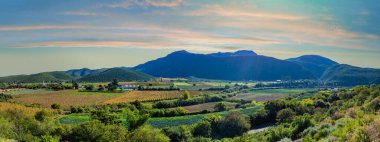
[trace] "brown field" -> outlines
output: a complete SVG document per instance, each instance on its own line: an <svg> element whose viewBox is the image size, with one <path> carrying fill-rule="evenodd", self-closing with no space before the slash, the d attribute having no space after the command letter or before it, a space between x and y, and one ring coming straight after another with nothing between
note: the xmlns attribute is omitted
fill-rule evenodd
<svg viewBox="0 0 380 142"><path fill-rule="evenodd" d="M210 103L206 103L195 105L181 107L183 108L190 112L199 112L203 110L207 110L212 111L214 110L215 103L216 104L219 102L214 102ZM229 108L234 108L236 104L237 103L230 103L226 102L226 104L228 107ZM170 108L172 110L177 108Z"/></svg>
<svg viewBox="0 0 380 142"><path fill-rule="evenodd" d="M129 102L137 100L144 101L158 100L167 99L181 98L183 96L184 92L185 91L131 91L112 99L104 102L104 103L108 104L124 102ZM198 96L203 94L202 92L196 91L190 91L191 96Z"/></svg>
<svg viewBox="0 0 380 142"><path fill-rule="evenodd" d="M14 101L26 104L39 104L43 107L48 108L50 108L52 104L59 104L64 108L68 108L71 106L80 106L87 105L100 104L107 100L109 100L118 96L118 94L114 94L110 95L105 93L96 93L78 92L75 90L65 90L61 91L57 91L39 94L17 95L15 95L13 101Z"/></svg>
<svg viewBox="0 0 380 142"><path fill-rule="evenodd" d="M0 103L0 113L3 113L7 111L19 111L29 116L33 116L36 112L42 110L38 108L27 107L23 105L13 103L1 102Z"/></svg>

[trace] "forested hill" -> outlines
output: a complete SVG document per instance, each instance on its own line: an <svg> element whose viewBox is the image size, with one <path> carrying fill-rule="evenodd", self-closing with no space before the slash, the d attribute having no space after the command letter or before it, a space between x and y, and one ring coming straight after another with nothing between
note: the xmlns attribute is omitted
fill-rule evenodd
<svg viewBox="0 0 380 142"><path fill-rule="evenodd" d="M126 68L113 68L109 69L105 69L105 70L100 72L96 72L92 74L90 74L79 79L78 80L78 81L83 82L108 82L112 80L113 79L117 79L120 81L144 81L152 79L153 77L144 73L143 73Z"/></svg>
<svg viewBox="0 0 380 142"><path fill-rule="evenodd" d="M154 76L165 77L186 77L193 76L201 78L224 80L237 80L244 81L253 80L264 81L268 80L305 79L315 79L312 74L297 64L290 62L270 57L255 54L254 52L249 52L219 53L204 55L206 54L196 54L185 51L178 51L170 54L165 57L136 66L134 69Z"/></svg>
<svg viewBox="0 0 380 142"><path fill-rule="evenodd" d="M321 80L322 80L326 82L331 82L333 81L345 86L351 86L361 84L361 85L378 84L380 83L380 69L366 68L362 68L348 65L344 64L339 64L341 65L337 65L333 66L326 70L324 74L322 75Z"/></svg>

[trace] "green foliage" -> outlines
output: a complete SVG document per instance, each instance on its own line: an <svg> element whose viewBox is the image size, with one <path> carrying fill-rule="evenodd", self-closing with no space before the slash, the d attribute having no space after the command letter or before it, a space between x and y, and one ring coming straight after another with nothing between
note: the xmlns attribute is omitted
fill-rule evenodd
<svg viewBox="0 0 380 142"><path fill-rule="evenodd" d="M90 121L92 122L87 122L74 127L71 131L73 133L70 133L67 137L63 138L63 140L74 141L83 141L102 142L108 142L113 141L118 142L122 142L127 140L127 131L124 127L116 125L106 125L98 121Z"/></svg>
<svg viewBox="0 0 380 142"><path fill-rule="evenodd" d="M190 92L189 91L185 91L183 95L183 98L186 100L190 98L191 96L190 97Z"/></svg>
<svg viewBox="0 0 380 142"><path fill-rule="evenodd" d="M60 106L62 105L58 104L55 103L51 105L51 108L54 109L60 109L62 107Z"/></svg>
<svg viewBox="0 0 380 142"><path fill-rule="evenodd" d="M207 121L202 121L196 124L195 125L193 129L193 135L196 137L210 137L212 132L212 130L211 123Z"/></svg>
<svg viewBox="0 0 380 142"><path fill-rule="evenodd" d="M109 83L107 89L108 87L108 91L114 91L119 87L118 80L117 79L113 79L111 83Z"/></svg>
<svg viewBox="0 0 380 142"><path fill-rule="evenodd" d="M123 113L124 116L125 114L129 130L133 130L138 128L146 123L146 122L149 118L149 116L150 115L146 114L141 115L135 112L133 112L129 110L125 110Z"/></svg>
<svg viewBox="0 0 380 142"><path fill-rule="evenodd" d="M107 125L114 124L119 124L122 122L118 119L120 118L116 115L112 114L109 112L105 110L99 110L95 111L92 111L91 114L91 118L97 120L98 120Z"/></svg>
<svg viewBox="0 0 380 142"><path fill-rule="evenodd" d="M236 111L232 111L222 120L219 123L217 127L218 131L219 134L224 137L233 137L241 135L249 130L251 126L250 125L246 118Z"/></svg>
<svg viewBox="0 0 380 142"><path fill-rule="evenodd" d="M278 112L276 117L276 121L281 123L285 122L289 122L293 120L292 119L296 114L292 109L288 108L284 109L283 109Z"/></svg>
<svg viewBox="0 0 380 142"><path fill-rule="evenodd" d="M83 107L77 106L71 106L70 108L70 112L73 113L83 113L85 111Z"/></svg>
<svg viewBox="0 0 380 142"><path fill-rule="evenodd" d="M94 85L90 84L89 85L85 85L86 92L87 91L92 91L94 89Z"/></svg>
<svg viewBox="0 0 380 142"><path fill-rule="evenodd" d="M163 130L165 134L166 135L170 138L172 142L173 142L190 141L193 137L191 132L189 128L187 127L189 126L181 126L177 127L173 127L164 129Z"/></svg>
<svg viewBox="0 0 380 142"><path fill-rule="evenodd" d="M225 111L229 108L228 107L224 102L220 102L216 104L215 103L214 110L217 111Z"/></svg>
<svg viewBox="0 0 380 142"><path fill-rule="evenodd" d="M143 126L145 127L141 127L132 132L129 139L130 142L169 142L170 140L171 139L164 134L158 129L153 128L148 126Z"/></svg>
<svg viewBox="0 0 380 142"><path fill-rule="evenodd" d="M43 110L36 112L35 116L34 116L36 120L41 121L46 121L51 115L48 111L44 110Z"/></svg>
<svg viewBox="0 0 380 142"><path fill-rule="evenodd" d="M0 93L0 102L8 102L6 101L10 100L14 98L10 95L2 93Z"/></svg>

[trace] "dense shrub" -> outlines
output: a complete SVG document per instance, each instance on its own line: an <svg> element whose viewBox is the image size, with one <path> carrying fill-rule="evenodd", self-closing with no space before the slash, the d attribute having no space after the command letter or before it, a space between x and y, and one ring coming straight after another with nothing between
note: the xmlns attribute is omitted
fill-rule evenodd
<svg viewBox="0 0 380 142"><path fill-rule="evenodd" d="M224 102L220 102L216 104L215 103L214 110L217 111L225 111L229 108L228 107Z"/></svg>
<svg viewBox="0 0 380 142"><path fill-rule="evenodd" d="M60 109L62 107L60 106L62 105L58 104L55 103L51 105L51 108L54 109Z"/></svg>
<svg viewBox="0 0 380 142"><path fill-rule="evenodd" d="M226 137L233 137L241 135L249 130L251 126L246 118L236 111L232 111L222 120L219 123L217 127L218 127L218 132L221 136Z"/></svg>
<svg viewBox="0 0 380 142"><path fill-rule="evenodd" d="M194 126L193 131L193 135L196 137L210 137L212 132L211 123L207 121L202 121L198 123Z"/></svg>
<svg viewBox="0 0 380 142"><path fill-rule="evenodd" d="M288 108L284 109L283 109L278 112L276 117L276 121L281 123L284 122L290 122L292 119L296 114L292 109Z"/></svg>
<svg viewBox="0 0 380 142"><path fill-rule="evenodd" d="M35 116L34 116L36 120L40 121L44 121L48 119L51 115L48 111L44 110L42 110L37 112L36 112Z"/></svg>
<svg viewBox="0 0 380 142"><path fill-rule="evenodd" d="M2 93L0 93L0 102L8 102L6 101L10 100L14 98L10 95Z"/></svg>
<svg viewBox="0 0 380 142"><path fill-rule="evenodd" d="M127 131L123 126L111 125L106 125L102 123L99 121L90 121L92 122L87 122L74 127L71 132L64 140L73 141L91 141L96 142L94 141L115 142L123 142L127 140Z"/></svg>
<svg viewBox="0 0 380 142"><path fill-rule="evenodd" d="M178 127L174 127L163 129L163 130L166 136L167 135L171 140L171 142L175 142L190 141L193 137L191 132L189 128L187 127L189 126L180 126Z"/></svg>
<svg viewBox="0 0 380 142"><path fill-rule="evenodd" d="M153 127L143 126L145 127L141 127L131 133L128 141L133 142L169 142L170 140L170 138L168 137L158 129L152 128Z"/></svg>
<svg viewBox="0 0 380 142"><path fill-rule="evenodd" d="M118 119L120 118L116 115L104 110L98 110L96 111L92 111L91 114L91 118L97 120L98 120L103 123L107 125L112 124L119 124L122 122Z"/></svg>

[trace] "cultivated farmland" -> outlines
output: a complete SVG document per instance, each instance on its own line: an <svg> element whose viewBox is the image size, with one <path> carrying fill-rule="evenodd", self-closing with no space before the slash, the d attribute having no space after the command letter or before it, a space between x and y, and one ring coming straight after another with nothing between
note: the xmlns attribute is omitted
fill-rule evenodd
<svg viewBox="0 0 380 142"><path fill-rule="evenodd" d="M120 93L113 93L91 92L79 92L75 90L64 90L62 91L56 91L45 93L39 94L19 95L15 95L13 100L17 102L23 103L26 104L38 104L42 106L42 107L49 108L53 104L59 104L64 108L68 108L71 106L80 106L89 105L100 104L105 101L116 97L122 94Z"/></svg>
<svg viewBox="0 0 380 142"><path fill-rule="evenodd" d="M145 101L151 101L169 99L182 98L184 93L184 91L130 91L122 95L112 99L104 102L104 103L109 104L125 102L131 102L136 100ZM191 96L198 96L204 94L201 92L196 91L192 91L190 92Z"/></svg>

